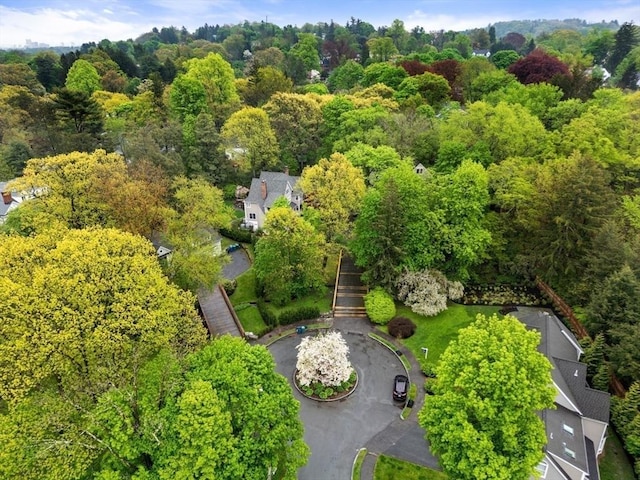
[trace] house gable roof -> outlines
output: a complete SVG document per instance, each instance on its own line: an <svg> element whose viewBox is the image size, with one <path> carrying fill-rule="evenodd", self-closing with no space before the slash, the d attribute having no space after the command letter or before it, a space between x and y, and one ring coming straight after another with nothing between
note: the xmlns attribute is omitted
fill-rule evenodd
<svg viewBox="0 0 640 480"><path fill-rule="evenodd" d="M590 388L586 380L587 366L582 363L558 358L554 358L554 363L557 369L563 378L584 417L594 419L605 423L609 422L610 396L608 393Z"/></svg>
<svg viewBox="0 0 640 480"><path fill-rule="evenodd" d="M259 178L252 179L250 190L245 202L259 205L265 211L272 206L276 199L285 194L288 185L294 191L296 191L297 183L300 177L296 176L291 176L285 173L279 172L274 172L262 171ZM263 181L266 182L267 192L267 197L263 199L261 186Z"/></svg>

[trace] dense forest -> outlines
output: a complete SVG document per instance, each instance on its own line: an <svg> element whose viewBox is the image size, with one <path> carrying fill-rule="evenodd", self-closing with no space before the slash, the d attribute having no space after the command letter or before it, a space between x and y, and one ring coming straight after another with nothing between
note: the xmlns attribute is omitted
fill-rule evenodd
<svg viewBox="0 0 640 480"><path fill-rule="evenodd" d="M2 226L0 316L22 320L0 327L0 369L3 416L0 422L0 472L14 478L76 478L93 472L101 478L148 478L142 471L164 478L199 463L175 453L181 439L198 437L206 427L195 423L165 433L154 429L160 418L193 418L200 406L192 398L200 393L238 428L256 418L225 409L204 383L211 365L221 365L245 347L237 344L202 349L204 335L194 318L192 291L216 282L222 265L203 248L210 239L207 229L229 226L237 184L246 186L262 171L288 171L301 177L306 202L302 217L285 214L270 220L273 235L256 252L276 252L277 228L294 228L304 259L336 244L350 248L368 283L397 296L397 279L408 272L436 271L463 285L532 285L537 276L552 286L578 313L594 340L585 347L593 387L607 390L610 371L631 391L625 400L614 401L612 417L640 473L640 29L632 23L587 25L577 20L573 28L546 29L536 23L499 25L465 32L406 30L402 20L380 28L354 17L345 25L323 23L281 27L267 22L182 29L166 26L127 41L90 43L68 53L0 51L0 180L37 196L11 212ZM291 475L306 456L299 424L292 420L287 432L273 429L269 453L258 453L248 444L229 444L229 458L212 460L222 478L265 478L266 472L238 460L266 454ZM76 317L77 327L54 336L38 323L43 340L33 340L23 327L33 318L57 318L56 307L91 312L108 299L110 311L124 312L152 305L148 326L142 329L131 315L100 328L103 335L86 344L88 326ZM78 297L76 305L56 305L46 287L64 274L75 280L58 288L74 290L96 260L113 259L110 269L95 274L96 288ZM318 285L315 265L283 283L267 282L264 295L282 303ZM159 231L176 247L174 261L162 271L147 260L148 246L139 237L150 238ZM60 436L47 452L37 452L23 446L46 429ZM278 380L268 376L274 392L266 401L296 416ZM244 354L252 375L264 375L262 353ZM274 278L274 260L265 253L256 262L264 278ZM119 298L121 284L141 284L136 299ZM189 328L182 331L166 319L189 317ZM208 431L226 438L227 424L211 424ZM169 439L162 450L150 441L156 433ZM37 417L49 408L63 420ZM224 386L235 371L213 379ZM245 392L247 405L255 402L254 392ZM108 278L119 278L112 287L103 286ZM54 454L68 459L56 465ZM276 455L286 445L286 459ZM129 341L117 344L127 330Z"/></svg>

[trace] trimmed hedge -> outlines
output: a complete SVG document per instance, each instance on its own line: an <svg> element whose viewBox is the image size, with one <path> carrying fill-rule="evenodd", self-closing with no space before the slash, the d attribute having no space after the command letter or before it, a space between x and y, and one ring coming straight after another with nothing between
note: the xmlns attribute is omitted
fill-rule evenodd
<svg viewBox="0 0 640 480"><path fill-rule="evenodd" d="M278 324L278 320L276 316L271 311L264 300L261 299L257 301L257 307L266 325L272 327L276 327Z"/></svg>
<svg viewBox="0 0 640 480"><path fill-rule="evenodd" d="M392 296L380 287L376 287L364 296L364 300L366 312L372 322L382 325L386 325L396 314L396 307Z"/></svg>
<svg viewBox="0 0 640 480"><path fill-rule="evenodd" d="M298 308L285 310L281 312L277 319L280 325L286 325L300 321L305 320L318 318L320 314L318 307L314 306L307 306Z"/></svg>
<svg viewBox="0 0 640 480"><path fill-rule="evenodd" d="M257 307L265 323L272 328L281 325L288 325L300 321L318 318L320 315L319 308L315 306L306 306L297 308L293 308L282 311L279 315L274 314L264 300L260 299L257 303Z"/></svg>
<svg viewBox="0 0 640 480"><path fill-rule="evenodd" d="M230 228L220 228L219 231L220 234L237 242L242 243L252 243L254 240L254 236L252 232L248 230L241 229L236 227L232 227Z"/></svg>

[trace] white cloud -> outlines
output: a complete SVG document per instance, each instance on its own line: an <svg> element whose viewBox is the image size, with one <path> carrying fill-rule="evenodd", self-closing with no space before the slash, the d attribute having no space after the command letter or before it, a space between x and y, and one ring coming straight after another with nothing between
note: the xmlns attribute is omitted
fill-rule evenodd
<svg viewBox="0 0 640 480"><path fill-rule="evenodd" d="M117 20L100 12L79 9L67 10L46 8L23 11L0 6L0 47L6 47L20 46L25 44L26 39L36 42L48 44L52 46L65 45L80 45L85 42L98 41L107 38L114 41L136 37L155 26L149 21L131 22L129 17L126 22Z"/></svg>
<svg viewBox="0 0 640 480"><path fill-rule="evenodd" d="M507 21L512 19L510 16L497 14L483 15L474 15L467 17L463 15L431 14L419 10L415 10L404 19L405 29L410 30L417 26L421 26L427 31L451 30L456 31L460 31L475 28L483 28L491 24L501 21Z"/></svg>

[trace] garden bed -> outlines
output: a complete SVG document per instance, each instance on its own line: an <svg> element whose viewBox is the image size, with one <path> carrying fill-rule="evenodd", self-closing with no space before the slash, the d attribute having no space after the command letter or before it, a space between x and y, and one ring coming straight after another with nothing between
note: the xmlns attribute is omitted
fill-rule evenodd
<svg viewBox="0 0 640 480"><path fill-rule="evenodd" d="M337 386L329 387L325 386L318 382L314 382L307 386L300 385L297 379L297 370L294 370L293 377L293 382L297 390L304 396L313 400L324 402L330 402L344 399L351 395L357 387L358 383L358 376L355 368L349 380L348 380Z"/></svg>
<svg viewBox="0 0 640 480"><path fill-rule="evenodd" d="M536 286L521 285L493 284L491 285L467 285L464 289L464 294L459 303L466 305L499 305L548 306L549 302L542 294Z"/></svg>

